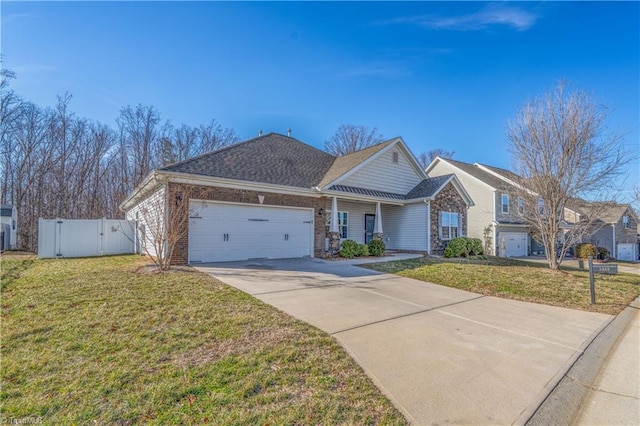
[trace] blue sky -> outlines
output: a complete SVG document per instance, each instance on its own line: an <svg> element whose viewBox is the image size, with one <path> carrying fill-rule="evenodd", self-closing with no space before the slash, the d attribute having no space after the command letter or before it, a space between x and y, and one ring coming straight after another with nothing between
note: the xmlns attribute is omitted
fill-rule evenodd
<svg viewBox="0 0 640 426"><path fill-rule="evenodd" d="M54 105L57 94L72 93L72 109L79 115L113 125L122 105L152 105L174 123L201 124L213 118L245 138L254 137L259 129L284 133L291 127L294 137L321 148L341 123L375 126L386 137L401 136L415 154L437 147L456 151L455 159L509 168L511 159L505 149L504 125L528 99L553 87L562 78L611 107L609 128L625 135L629 148L640 148L640 2L411 2L401 3L261 2L257 3L179 2L1 2L3 66L18 73L13 88L24 97L40 105ZM640 162L630 165L628 180L619 184L624 190L640 178Z"/></svg>

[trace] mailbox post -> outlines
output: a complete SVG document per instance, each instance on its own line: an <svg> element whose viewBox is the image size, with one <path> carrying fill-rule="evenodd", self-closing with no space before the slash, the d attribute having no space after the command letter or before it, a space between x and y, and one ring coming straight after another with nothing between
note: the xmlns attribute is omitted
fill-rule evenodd
<svg viewBox="0 0 640 426"><path fill-rule="evenodd" d="M589 275L590 285L590 291L591 303L592 305L596 303L595 294L595 280L593 268L593 258L592 256L588 256Z"/></svg>
<svg viewBox="0 0 640 426"><path fill-rule="evenodd" d="M593 265L593 257L589 255L588 260L589 272L590 286L591 304L595 304L595 275L596 273L613 275L618 273L618 265Z"/></svg>

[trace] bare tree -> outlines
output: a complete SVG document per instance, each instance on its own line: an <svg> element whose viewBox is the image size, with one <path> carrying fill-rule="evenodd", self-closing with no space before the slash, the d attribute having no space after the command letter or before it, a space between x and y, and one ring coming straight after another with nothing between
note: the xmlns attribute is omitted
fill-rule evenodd
<svg viewBox="0 0 640 426"><path fill-rule="evenodd" d="M601 197L615 188L615 182L625 170L624 166L634 157L625 151L622 138L618 134L606 132L607 109L582 91L570 91L562 81L551 91L528 102L507 125L506 133L516 172L519 176L517 183L518 203L523 203L522 217L532 228L535 238L544 245L550 269L558 269L568 249L588 235L598 226L598 209L605 209L607 203L590 203L589 209L582 209L582 215L572 224L567 224L565 218L568 209L580 210L579 205L582 196Z"/></svg>
<svg viewBox="0 0 640 426"><path fill-rule="evenodd" d="M420 153L417 158L420 165L425 170L433 160L438 157L447 159L451 158L455 155L455 151L447 151L441 148L436 148L438 149L433 149L427 152L428 153L422 152Z"/></svg>
<svg viewBox="0 0 640 426"><path fill-rule="evenodd" d="M175 248L179 241L187 237L188 231L189 216L197 213L189 203L190 198L194 198L193 188L189 186L180 186L179 190L175 191L166 179L162 184L164 191L148 198L140 207L135 209L137 213L138 231L142 241L141 248L153 261L160 270L165 271L170 269Z"/></svg>
<svg viewBox="0 0 640 426"><path fill-rule="evenodd" d="M365 126L359 126L348 124L344 124L339 126L334 135L325 142L325 151L336 156L342 156L371 146L379 143L384 140L382 135L378 133L377 128L368 128Z"/></svg>

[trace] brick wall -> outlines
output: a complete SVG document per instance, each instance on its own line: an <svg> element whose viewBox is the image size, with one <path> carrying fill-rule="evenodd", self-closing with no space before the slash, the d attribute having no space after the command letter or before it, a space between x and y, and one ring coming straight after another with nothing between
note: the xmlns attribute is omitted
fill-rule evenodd
<svg viewBox="0 0 640 426"><path fill-rule="evenodd" d="M318 220L318 211L325 206L326 202L325 198L318 198L243 190L227 188L192 185L177 183L168 183L168 201L170 209L181 209L184 217L188 217L188 202L176 203L176 197L204 200L234 202L260 205L258 195L264 195L263 205L298 207L314 208L314 251L316 257L320 257L324 250L325 230L324 219ZM181 221L182 235L176 245L172 259L172 264L186 264L188 260L188 235L187 231L188 221ZM171 218L172 211L169 215Z"/></svg>
<svg viewBox="0 0 640 426"><path fill-rule="evenodd" d="M462 229L462 235L467 236L467 208L464 200L455 188L451 182L436 196L436 199L431 202L431 254L442 255L449 240L442 240L439 236L439 214L441 211L459 213L459 219Z"/></svg>

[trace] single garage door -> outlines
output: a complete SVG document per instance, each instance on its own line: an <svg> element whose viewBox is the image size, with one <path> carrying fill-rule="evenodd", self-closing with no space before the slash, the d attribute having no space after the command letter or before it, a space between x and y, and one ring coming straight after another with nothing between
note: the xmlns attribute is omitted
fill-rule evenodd
<svg viewBox="0 0 640 426"><path fill-rule="evenodd" d="M520 257L528 255L528 246L527 241L528 237L527 233L516 233L502 232L498 234L498 241L499 253L504 257Z"/></svg>
<svg viewBox="0 0 640 426"><path fill-rule="evenodd" d="M313 209L266 206L260 206L245 204L198 201L191 201L192 211L189 222L189 263L233 261L260 258L272 259L313 256Z"/></svg>
<svg viewBox="0 0 640 426"><path fill-rule="evenodd" d="M635 257L635 244L631 243L621 243L617 245L617 260L633 261L638 259L633 258Z"/></svg>

